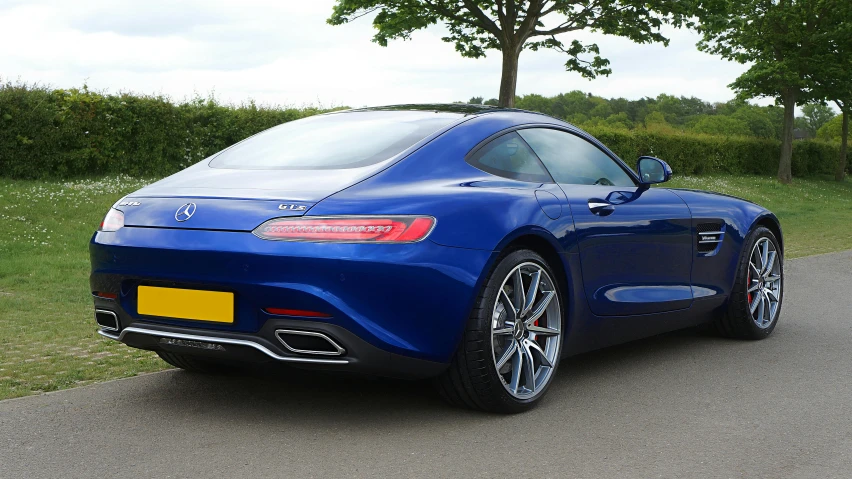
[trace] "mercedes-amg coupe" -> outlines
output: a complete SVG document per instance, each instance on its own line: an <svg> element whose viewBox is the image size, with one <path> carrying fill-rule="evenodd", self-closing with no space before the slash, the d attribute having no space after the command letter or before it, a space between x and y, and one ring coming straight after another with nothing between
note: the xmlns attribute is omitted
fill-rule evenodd
<svg viewBox="0 0 852 479"><path fill-rule="evenodd" d="M727 337L765 339L777 324L782 303L783 241L778 218L762 207L731 196L651 185L668 181L673 172L664 161L641 156L634 171L594 137L563 121L532 112L465 105L407 105L336 112L302 119L271 128L116 202L91 240L91 288L100 335L155 352L167 363L186 370L211 371L239 363L278 362L300 367L408 378L433 378L440 393L453 404L497 412L522 412L535 404L546 394L563 357L672 330L707 324Z"/></svg>

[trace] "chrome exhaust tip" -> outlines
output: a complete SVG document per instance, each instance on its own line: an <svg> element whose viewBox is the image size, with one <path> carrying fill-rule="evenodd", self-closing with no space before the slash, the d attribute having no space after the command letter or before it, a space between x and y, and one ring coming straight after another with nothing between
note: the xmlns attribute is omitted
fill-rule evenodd
<svg viewBox="0 0 852 479"><path fill-rule="evenodd" d="M333 356L340 356L346 353L344 348L328 336L323 333L311 331L280 329L275 331L276 337L288 351L299 354Z"/></svg>
<svg viewBox="0 0 852 479"><path fill-rule="evenodd" d="M114 312L106 310L96 309L95 312L95 318L97 323L102 330L109 331L119 331L119 322L117 316Z"/></svg>

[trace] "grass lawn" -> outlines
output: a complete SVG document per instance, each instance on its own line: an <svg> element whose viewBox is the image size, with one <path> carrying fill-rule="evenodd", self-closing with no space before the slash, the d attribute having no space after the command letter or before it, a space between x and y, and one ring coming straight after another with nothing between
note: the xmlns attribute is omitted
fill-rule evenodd
<svg viewBox="0 0 852 479"><path fill-rule="evenodd" d="M837 182L830 179L795 179L792 185L783 185L768 177L744 176L740 177L732 176L677 177L665 185L677 188L692 188L718 192L740 197L761 205L774 212L780 220L784 236L786 258L791 258L852 249L852 181Z"/></svg>
<svg viewBox="0 0 852 479"><path fill-rule="evenodd" d="M151 353L132 349L96 335L88 281L88 241L110 205L124 195L141 187L146 182L126 177L64 182L31 182L0 179L0 341L0 400L165 369L166 365ZM788 258L852 248L852 182L837 183L815 179L797 180L790 186L779 185L772 178L712 176L675 178L670 184L675 187L706 189L743 197L768 207L780 217L785 234Z"/></svg>

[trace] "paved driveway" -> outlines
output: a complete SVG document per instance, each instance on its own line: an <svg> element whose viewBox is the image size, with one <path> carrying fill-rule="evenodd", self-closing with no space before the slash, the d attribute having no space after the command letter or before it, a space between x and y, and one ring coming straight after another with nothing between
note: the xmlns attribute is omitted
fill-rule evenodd
<svg viewBox="0 0 852 479"><path fill-rule="evenodd" d="M852 251L788 261L784 313L773 337L763 342L741 342L681 332L565 360L546 401L531 413L505 417L448 408L424 384L331 377L274 371L247 377L203 377L172 371L34 397L0 402L0 478L51 477L420 477L756 477L852 477Z"/></svg>

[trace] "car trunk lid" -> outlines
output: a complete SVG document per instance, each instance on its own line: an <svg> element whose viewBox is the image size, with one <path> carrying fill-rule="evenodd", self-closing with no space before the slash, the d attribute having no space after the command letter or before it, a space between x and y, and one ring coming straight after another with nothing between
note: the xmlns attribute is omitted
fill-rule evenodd
<svg viewBox="0 0 852 479"><path fill-rule="evenodd" d="M369 167L331 170L245 170L210 168L203 162L144 188L123 199L115 206L125 213L125 226L238 231L251 231L269 218L303 215L317 202L370 176L380 169L381 164Z"/></svg>

